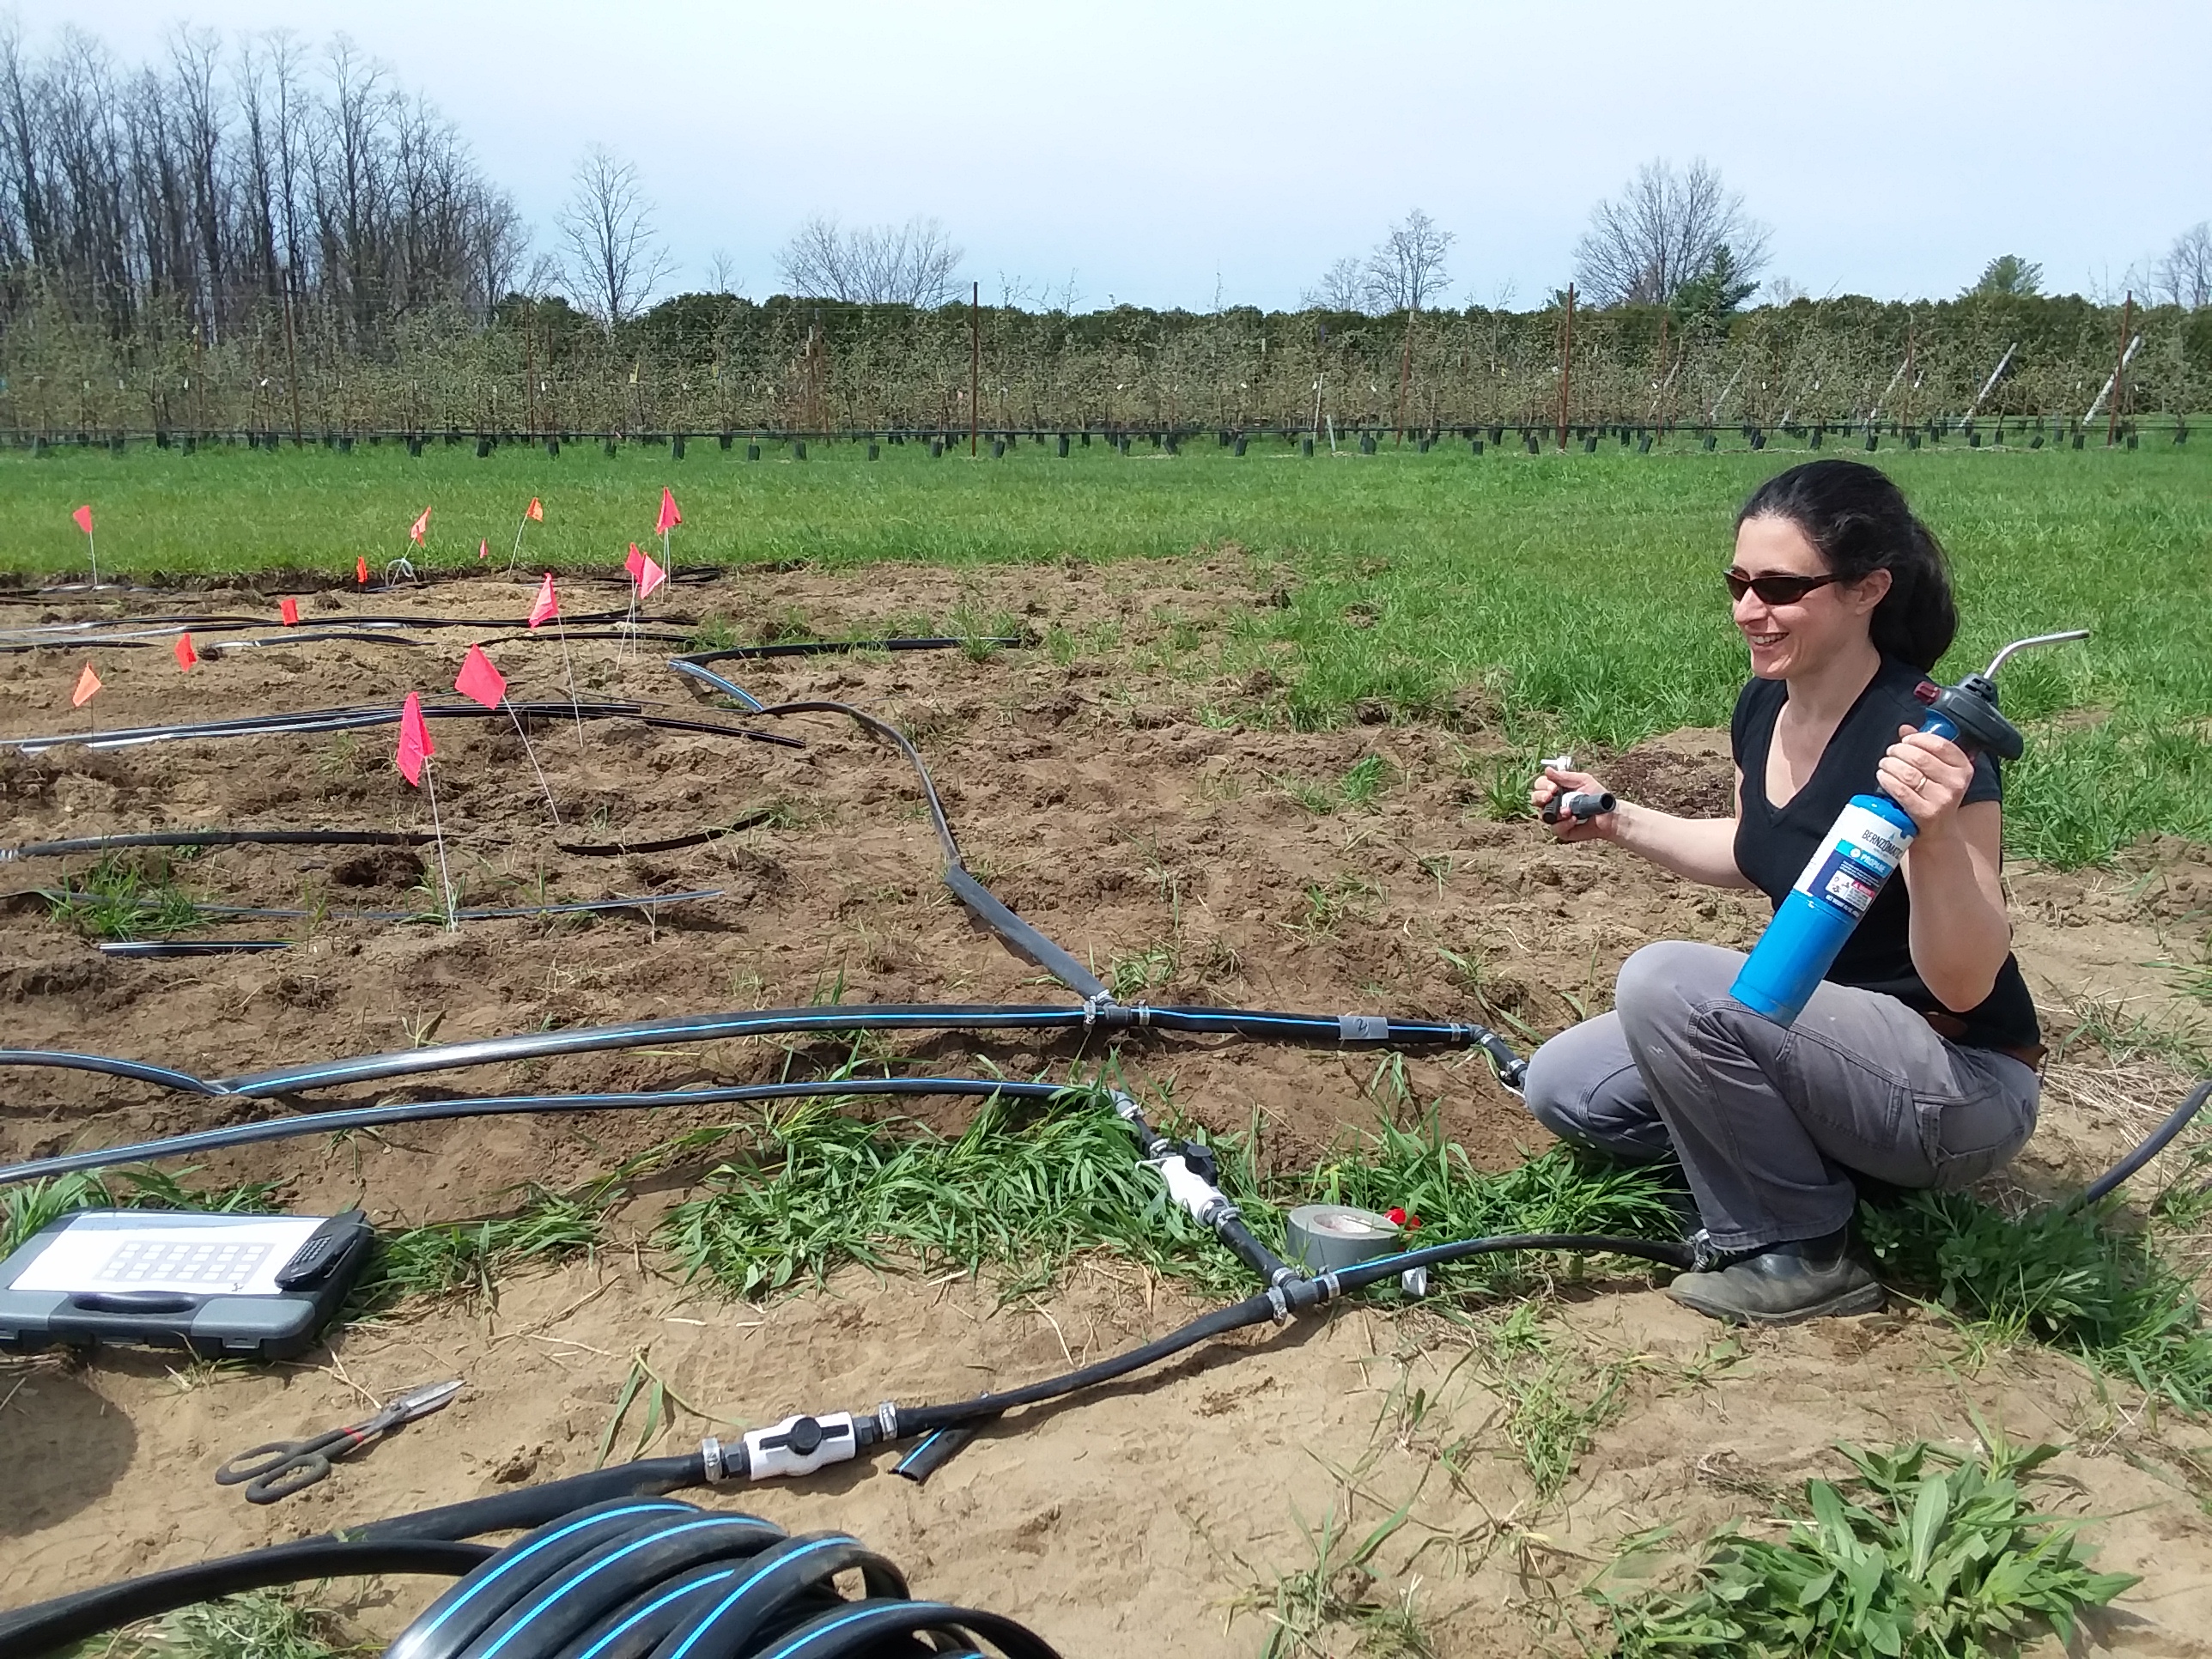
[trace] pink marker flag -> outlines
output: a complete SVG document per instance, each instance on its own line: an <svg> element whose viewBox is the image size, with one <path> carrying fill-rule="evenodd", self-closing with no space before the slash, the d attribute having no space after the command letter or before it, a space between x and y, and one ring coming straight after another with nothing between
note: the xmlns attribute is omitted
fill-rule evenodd
<svg viewBox="0 0 2212 1659"><path fill-rule="evenodd" d="M636 544L633 543L629 546L624 562L624 568L634 583L641 580L644 564L644 557Z"/></svg>
<svg viewBox="0 0 2212 1659"><path fill-rule="evenodd" d="M200 659L190 634L187 629L180 635L173 648L173 653L181 672L189 672Z"/></svg>
<svg viewBox="0 0 2212 1659"><path fill-rule="evenodd" d="M506 696L507 682L480 646L471 645L454 684L456 690L489 709L496 708Z"/></svg>
<svg viewBox="0 0 2212 1659"><path fill-rule="evenodd" d="M638 577L641 599L649 598L658 586L666 581L666 572L647 554L641 557L641 568Z"/></svg>
<svg viewBox="0 0 2212 1659"><path fill-rule="evenodd" d="M71 702L73 707L82 707L102 689L102 684L96 673L91 662L88 660L80 674L72 694Z"/></svg>
<svg viewBox="0 0 2212 1659"><path fill-rule="evenodd" d="M89 504L85 504L74 510L70 517L82 532L89 536L94 532L93 514Z"/></svg>
<svg viewBox="0 0 2212 1659"><path fill-rule="evenodd" d="M488 558L488 538L480 538L479 558L481 562Z"/></svg>
<svg viewBox="0 0 2212 1659"><path fill-rule="evenodd" d="M410 691L402 709L395 765L411 787L420 787L423 765L435 752L421 708L419 694Z"/></svg>
<svg viewBox="0 0 2212 1659"><path fill-rule="evenodd" d="M280 618L285 626L296 626L299 620L298 605L295 597L284 597L280 599Z"/></svg>
<svg viewBox="0 0 2212 1659"><path fill-rule="evenodd" d="M410 539L418 545L424 544L428 527L431 520L432 508L427 505L418 518L414 521L410 532Z"/></svg>
<svg viewBox="0 0 2212 1659"><path fill-rule="evenodd" d="M553 575L547 572L527 617L527 625L533 629L558 616L558 604Z"/></svg>
<svg viewBox="0 0 2212 1659"><path fill-rule="evenodd" d="M663 498L655 527L656 533L664 535L672 528L682 524L683 520L671 490L664 486Z"/></svg>

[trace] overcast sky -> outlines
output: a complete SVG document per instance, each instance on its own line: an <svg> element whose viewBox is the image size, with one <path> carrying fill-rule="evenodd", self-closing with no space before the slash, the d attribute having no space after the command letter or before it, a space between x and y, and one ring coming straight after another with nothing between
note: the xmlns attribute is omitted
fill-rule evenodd
<svg viewBox="0 0 2212 1659"><path fill-rule="evenodd" d="M1888 297L1952 295L2000 252L2043 263L2046 290L2115 293L2129 267L2212 212L2212 4L2204 0L1911 0L1800 6L1674 3L1216 3L1128 0L1069 4L684 0L386 0L343 6L288 0L19 0L18 15L35 48L70 21L137 58L181 20L232 32L283 26L319 40L340 28L440 104L536 228L544 249L580 148L601 140L638 164L679 269L669 287L699 286L719 249L757 298L775 289L775 252L804 216L822 210L857 223L933 215L945 222L988 297L1007 280L1058 293L1072 282L1080 304L1291 306L1333 258L1370 246L1393 219L1419 205L1454 232L1455 299L1532 302L1566 279L1589 209L1650 157L1709 158L1773 230L1771 270L1817 296L1833 289Z"/></svg>

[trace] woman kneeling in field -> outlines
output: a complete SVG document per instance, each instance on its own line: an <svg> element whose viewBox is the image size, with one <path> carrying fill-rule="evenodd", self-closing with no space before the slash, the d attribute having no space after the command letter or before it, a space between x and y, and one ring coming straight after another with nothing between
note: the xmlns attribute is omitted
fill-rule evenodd
<svg viewBox="0 0 2212 1659"><path fill-rule="evenodd" d="M1729 818L1685 819L1625 802L1587 823L1558 822L1559 841L1609 840L1689 880L1760 890L1779 906L1850 796L1878 785L1918 826L1899 876L1883 889L1795 1024L1785 1030L1729 996L1743 953L1681 940L1645 945L1621 967L1613 1012L1571 1028L1540 1047L1528 1067L1525 1100L1535 1117L1561 1138L1640 1162L1679 1158L1718 1267L1676 1278L1670 1295L1722 1319L1779 1322L1878 1308L1883 1288L1846 1250L1857 1173L1897 1187L1954 1188L2009 1161L2035 1126L2041 1053L2035 1009L2014 957L2000 877L2001 784L1995 763L1917 729L1924 712L1913 692L1954 639L1957 617L1942 550L1884 473L1854 461L1822 460L1787 471L1758 489L1740 513L1728 584L1752 669L1731 720L1736 808ZM1531 793L1540 808L1560 793L1602 789L1588 774L1548 769Z"/></svg>

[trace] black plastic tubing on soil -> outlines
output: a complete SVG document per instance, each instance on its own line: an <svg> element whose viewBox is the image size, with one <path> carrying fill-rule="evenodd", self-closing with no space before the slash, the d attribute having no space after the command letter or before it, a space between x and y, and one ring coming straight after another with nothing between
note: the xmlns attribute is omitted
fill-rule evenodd
<svg viewBox="0 0 2212 1659"><path fill-rule="evenodd" d="M0 740L0 746L32 757L57 747L75 746L97 750L136 746L155 742L315 733L368 728L398 723L403 706L395 703L245 717L191 724L71 732ZM612 702L504 703L492 709L467 702L422 705L426 720L507 719L510 708L519 719L629 719L652 728L686 731L801 749L803 741L781 734L695 719L649 714L641 703Z"/></svg>

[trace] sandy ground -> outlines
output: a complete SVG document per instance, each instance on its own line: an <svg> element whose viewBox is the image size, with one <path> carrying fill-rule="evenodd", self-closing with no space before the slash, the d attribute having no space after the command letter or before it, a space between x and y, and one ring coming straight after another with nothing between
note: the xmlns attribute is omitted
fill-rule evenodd
<svg viewBox="0 0 2212 1659"><path fill-rule="evenodd" d="M1589 1377L1619 1370L1626 1403L1556 1498L1534 1496L1466 1331L1432 1314L1364 1311L1207 1351L1166 1373L1002 1429L918 1489L878 1464L743 1499L787 1525L849 1528L902 1563L922 1591L1015 1613L1076 1654L1255 1652L1277 1577L1311 1567L1325 1516L1364 1531L1412 1498L1364 1597L1379 1607L1407 1595L1442 1653L1573 1651L1579 1588L1636 1528L1767 1513L1774 1490L1837 1466L1830 1443L1969 1436L1971 1407L2018 1437L2069 1443L2050 1502L2100 1519L2103 1565L2147 1575L2101 1637L2126 1652L2184 1654L2212 1623L2212 1496L2191 1452L2211 1437L2044 1353L1977 1354L1917 1310L1732 1340L1640 1284L1561 1287L1555 1343ZM1123 567L826 577L800 569L667 592L660 616L729 615L742 638L799 615L825 635L1006 611L1079 648L781 661L730 671L761 699L831 696L882 713L921 740L971 866L1042 930L1149 1000L1480 1019L1547 1033L1603 1005L1620 960L1658 936L1748 943L1764 908L1483 815L1491 769L1507 752L1470 687L1446 720L1302 734L1271 717L1269 669L1210 676L1212 649L1281 577L1226 556ZM840 720L782 720L803 750L611 724L532 730L564 826L556 832L513 727L441 723L435 778L453 872L473 904L722 888L722 898L578 924L495 921L462 931L322 920L237 927L299 941L284 953L195 961L111 961L24 898L0 915L0 1013L10 1045L89 1048L216 1074L438 1040L807 1000L1063 1000L944 894L917 791L897 757ZM989 1285L858 1274L761 1309L703 1297L630 1252L509 1280L496 1300L404 1308L280 1368L188 1367L149 1354L0 1364L0 1604L588 1466L638 1352L699 1412L733 1422L965 1392L1053 1371L1173 1327L1192 1305L1122 1263L1088 1262L1048 1295L1002 1303ZM2172 1031L2197 1018L2166 965L2202 950L2212 872L2205 849L2167 844L2103 872L2012 872L2020 957L2057 1034L2091 1025L2052 1073L2043 1127L2007 1180L2039 1194L2079 1184L2172 1105L2177 1074L2091 1040L2135 1018ZM176 825L426 827L425 802L392 772L390 732L0 757L0 844ZM431 1125L342 1146L302 1140L207 1162L194 1180L278 1179L303 1211L361 1200L386 1224L496 1212L516 1182L580 1180L691 1121L612 1115ZM180 679L166 648L99 652L102 727L444 693L469 635L420 646L306 644L228 653ZM1143 1039L1122 1045L1125 1069L1211 1126L1261 1125L1271 1157L1298 1164L1376 1116L1372 1055ZM208 1478L231 1449L341 1420L369 1394L453 1374L469 1380L463 1400L275 1510L252 1510ZM197 897L228 902L413 908L435 865L402 852L230 848L177 866ZM0 1100L0 1157L221 1122L234 1108L73 1073L12 1073ZM785 1048L730 1043L592 1056L437 1080L477 1090L640 1087L777 1075ZM1481 1166L1505 1168L1545 1139L1475 1061L1409 1057L1407 1080ZM1686 811L1725 799L1725 733L1680 732L1595 767L1622 793ZM527 591L469 581L423 592L310 599L307 620L434 611L510 632ZM83 653L0 655L7 732L82 729L67 699ZM654 653L575 641L581 689L698 707ZM904 1047L949 1071L994 1062L1018 1075L1079 1055L1077 1045L941 1038ZM589 859L552 844L673 836L773 806L773 822L695 849ZM1375 755L1388 782L1371 806L1315 815L1280 781L1336 779ZM492 647L520 697L562 696L561 653L548 641ZM141 610L274 616L274 589L145 598ZM355 1616L388 1630L431 1591L404 1581L367 1590ZM52 883L64 866L41 860L4 866L9 890ZM571 611L618 602L621 588L578 588Z"/></svg>

